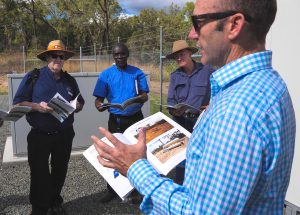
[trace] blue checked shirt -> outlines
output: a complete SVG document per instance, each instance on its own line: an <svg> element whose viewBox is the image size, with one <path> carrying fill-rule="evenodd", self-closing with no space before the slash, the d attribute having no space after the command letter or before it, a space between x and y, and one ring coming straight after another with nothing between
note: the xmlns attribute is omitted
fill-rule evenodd
<svg viewBox="0 0 300 215"><path fill-rule="evenodd" d="M282 214L285 196L289 181L294 150L295 136L295 117L291 99L285 83L271 65L272 54L269 50L245 56L229 63L212 74L211 79L212 94L210 105L199 122L196 126L188 145L185 180L183 186L177 185L170 179L161 177L145 159L138 160L130 167L127 175L132 184L145 196L140 207L145 214L265 214Z"/></svg>

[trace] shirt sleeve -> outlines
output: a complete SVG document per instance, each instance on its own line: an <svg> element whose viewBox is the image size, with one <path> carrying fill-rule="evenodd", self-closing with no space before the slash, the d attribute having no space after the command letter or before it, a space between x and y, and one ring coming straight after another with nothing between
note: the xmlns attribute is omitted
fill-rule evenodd
<svg viewBox="0 0 300 215"><path fill-rule="evenodd" d="M80 95L78 97L78 102L82 105L86 104L85 103L85 101L82 95L81 95L79 87L77 82L75 79L75 96L77 96L80 92Z"/></svg>
<svg viewBox="0 0 300 215"><path fill-rule="evenodd" d="M146 75L141 71L140 72L137 78L138 78L138 90L146 93L149 93L149 89Z"/></svg>
<svg viewBox="0 0 300 215"><path fill-rule="evenodd" d="M29 80L31 76L29 72L24 76L24 77L21 82L13 99L13 105L26 101L29 101L29 103L32 99L32 84Z"/></svg>
<svg viewBox="0 0 300 215"><path fill-rule="evenodd" d="M133 185L144 197L143 201L140 207L143 213L148 214L191 214L190 205L188 201L188 193L185 187L176 184L170 179L162 177L156 172L146 159L140 159L133 164L128 171L127 176Z"/></svg>
<svg viewBox="0 0 300 215"><path fill-rule="evenodd" d="M108 94L108 86L107 81L106 72L102 72L99 76L94 89L93 96L97 97L101 97L106 98Z"/></svg>
<svg viewBox="0 0 300 215"><path fill-rule="evenodd" d="M168 105L172 105L172 106L177 104L178 102L175 97L175 88L176 84L175 77L174 73L169 77L171 77L169 86L168 90L167 103Z"/></svg>

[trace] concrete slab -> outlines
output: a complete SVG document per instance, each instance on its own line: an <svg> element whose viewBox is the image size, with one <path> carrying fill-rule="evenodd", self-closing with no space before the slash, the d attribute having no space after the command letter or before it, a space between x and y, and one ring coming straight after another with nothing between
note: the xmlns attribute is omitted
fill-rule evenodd
<svg viewBox="0 0 300 215"><path fill-rule="evenodd" d="M28 154L20 155L16 155L13 153L13 149L12 138L10 135L9 137L7 137L4 149L3 159L2 163L3 165L7 165L12 164L18 162L26 162L28 158L27 155ZM82 154L84 150L73 150L71 154L71 156L75 156L82 155Z"/></svg>

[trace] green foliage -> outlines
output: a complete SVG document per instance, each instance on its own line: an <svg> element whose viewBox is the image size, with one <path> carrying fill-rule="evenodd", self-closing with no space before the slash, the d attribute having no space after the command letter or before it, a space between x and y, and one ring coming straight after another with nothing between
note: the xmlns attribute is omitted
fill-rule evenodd
<svg viewBox="0 0 300 215"><path fill-rule="evenodd" d="M150 94L150 114L152 114L156 113L160 111L160 96L159 94L151 93ZM162 112L168 116L171 117L171 116L167 110L166 108L162 108ZM163 95L163 101L166 101L166 97L167 96Z"/></svg>
<svg viewBox="0 0 300 215"><path fill-rule="evenodd" d="M140 12L140 15L123 19L119 18L122 10L117 0L42 0L1 0L0 3L0 51L8 50L18 47L25 46L26 50L32 49L35 50L44 49L50 40L57 39L62 39L68 48L72 48L92 46L99 43L101 48L110 47L120 38L124 42L130 43L130 48L139 47L140 51L146 50L156 52L159 48L159 36L160 26L162 26L166 35L172 35L166 40L184 39L190 27L190 22L189 17L192 12L194 4L191 2L186 3L185 7L181 9L175 4L164 10L145 9ZM140 38L138 43L136 37Z"/></svg>

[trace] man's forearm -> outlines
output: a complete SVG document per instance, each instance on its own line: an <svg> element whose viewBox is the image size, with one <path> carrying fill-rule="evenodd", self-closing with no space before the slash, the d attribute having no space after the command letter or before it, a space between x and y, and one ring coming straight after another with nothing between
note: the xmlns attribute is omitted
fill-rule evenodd
<svg viewBox="0 0 300 215"><path fill-rule="evenodd" d="M28 106L32 108L31 112L32 110L32 112L35 111L39 111L40 107L41 106L37 103L35 103L27 101L25 101L15 104L15 106Z"/></svg>

